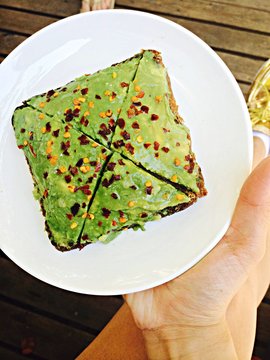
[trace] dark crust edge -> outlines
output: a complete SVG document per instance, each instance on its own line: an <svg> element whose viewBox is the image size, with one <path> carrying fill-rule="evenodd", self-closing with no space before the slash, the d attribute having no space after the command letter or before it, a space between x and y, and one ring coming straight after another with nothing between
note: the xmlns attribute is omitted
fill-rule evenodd
<svg viewBox="0 0 270 360"><path fill-rule="evenodd" d="M170 78L167 72L167 81L170 92L168 95L169 95L169 104L172 111L175 116L175 122L178 124L184 124L184 122L183 118L179 115L178 108L172 89ZM204 178L202 174L201 168L198 163L197 163L195 154L193 152L194 159L198 165L199 177L198 182L197 180L197 185L200 191L199 194L196 194L196 197L202 197L207 195L207 190L205 186L205 183ZM165 68L165 66L162 59L161 53L155 50L148 50L151 51L154 55L153 59L157 62L157 63ZM190 139L190 145L192 146L192 142ZM191 148L192 151L192 147Z"/></svg>

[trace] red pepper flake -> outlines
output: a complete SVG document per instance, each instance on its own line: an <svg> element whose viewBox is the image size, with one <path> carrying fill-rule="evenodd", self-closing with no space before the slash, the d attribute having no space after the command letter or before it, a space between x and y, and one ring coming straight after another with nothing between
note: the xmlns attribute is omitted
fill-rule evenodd
<svg viewBox="0 0 270 360"><path fill-rule="evenodd" d="M99 100L101 99L101 96L99 95L95 95L95 98Z"/></svg>
<svg viewBox="0 0 270 360"><path fill-rule="evenodd" d="M102 166L102 164L101 163L97 163L96 167L95 168L94 172L99 172L101 170Z"/></svg>
<svg viewBox="0 0 270 360"><path fill-rule="evenodd" d="M86 95L88 92L88 88L85 88L81 90L81 94L84 95Z"/></svg>
<svg viewBox="0 0 270 360"><path fill-rule="evenodd" d="M79 203L75 203L71 208L71 212L73 216L76 216L79 211L80 207L80 204Z"/></svg>
<svg viewBox="0 0 270 360"><path fill-rule="evenodd" d="M111 196L112 198L117 199L118 199L118 197L116 193L112 193Z"/></svg>
<svg viewBox="0 0 270 360"><path fill-rule="evenodd" d="M59 135L59 133L60 129L53 131L52 134L54 137L58 137Z"/></svg>
<svg viewBox="0 0 270 360"><path fill-rule="evenodd" d="M46 173L43 173L43 178L46 180L48 176L48 172L44 172Z"/></svg>
<svg viewBox="0 0 270 360"><path fill-rule="evenodd" d="M34 150L32 145L30 143L29 146L31 152L35 159L37 156Z"/></svg>
<svg viewBox="0 0 270 360"><path fill-rule="evenodd" d="M139 98L143 98L145 94L144 91L140 91L137 95L136 93L136 97Z"/></svg>
<svg viewBox="0 0 270 360"><path fill-rule="evenodd" d="M89 190L89 185L85 185L75 188L74 192L76 192L80 190L86 195L91 195L92 193L90 189Z"/></svg>
<svg viewBox="0 0 270 360"><path fill-rule="evenodd" d="M113 99L118 95L114 92L113 91L111 95L112 99Z"/></svg>
<svg viewBox="0 0 270 360"><path fill-rule="evenodd" d="M188 161L189 161L191 157L189 153L188 155L185 156L185 160Z"/></svg>
<svg viewBox="0 0 270 360"><path fill-rule="evenodd" d="M73 215L71 214L66 214L67 218L70 220L74 219L73 218Z"/></svg>
<svg viewBox="0 0 270 360"><path fill-rule="evenodd" d="M71 113L67 113L65 116L65 120L66 122L70 122L73 118L73 114Z"/></svg>
<svg viewBox="0 0 270 360"><path fill-rule="evenodd" d="M47 198L48 196L48 189L45 189L43 194L43 198Z"/></svg>
<svg viewBox="0 0 270 360"><path fill-rule="evenodd" d="M21 128L20 132L23 133L25 133L26 130L23 128Z"/></svg>
<svg viewBox="0 0 270 360"><path fill-rule="evenodd" d="M82 116L81 121L80 119L80 123L86 127L88 126L89 122L89 120L84 117L86 116Z"/></svg>
<svg viewBox="0 0 270 360"><path fill-rule="evenodd" d="M117 226L117 223L114 219L112 222L112 226Z"/></svg>
<svg viewBox="0 0 270 360"><path fill-rule="evenodd" d="M135 129L140 129L140 127L138 123L139 122L133 122L132 124L132 128Z"/></svg>
<svg viewBox="0 0 270 360"><path fill-rule="evenodd" d="M171 150L167 147L162 147L162 150L166 153L167 153Z"/></svg>
<svg viewBox="0 0 270 360"><path fill-rule="evenodd" d="M125 82L121 82L120 85L122 88L130 86L129 85L129 84Z"/></svg>
<svg viewBox="0 0 270 360"><path fill-rule="evenodd" d="M81 158L77 161L76 165L77 167L81 167L83 164L83 158Z"/></svg>
<svg viewBox="0 0 270 360"><path fill-rule="evenodd" d="M156 141L154 141L154 150L158 151L160 144Z"/></svg>
<svg viewBox="0 0 270 360"><path fill-rule="evenodd" d="M148 143L144 143L144 146L146 149L150 147L151 145L151 143L147 142Z"/></svg>
<svg viewBox="0 0 270 360"><path fill-rule="evenodd" d="M144 218L148 217L148 214L146 213L141 213L140 216L142 218Z"/></svg>
<svg viewBox="0 0 270 360"><path fill-rule="evenodd" d="M89 240L89 238L87 234L85 234L82 236L82 240L87 241L85 240Z"/></svg>
<svg viewBox="0 0 270 360"><path fill-rule="evenodd" d="M153 187L152 186L148 186L147 188L146 186L146 193L147 195L151 195L152 193Z"/></svg>
<svg viewBox="0 0 270 360"><path fill-rule="evenodd" d="M49 121L48 124L47 122L45 128L46 126L46 132L50 132L51 130L51 126Z"/></svg>
<svg viewBox="0 0 270 360"><path fill-rule="evenodd" d="M120 131L120 135L126 140L129 140L130 138L130 134L125 130L121 132Z"/></svg>
<svg viewBox="0 0 270 360"><path fill-rule="evenodd" d="M107 168L109 171L113 171L116 165L117 164L113 162L109 162L111 163L108 163Z"/></svg>
<svg viewBox="0 0 270 360"><path fill-rule="evenodd" d="M75 108L72 113L74 117L79 117L80 111L80 109L79 108Z"/></svg>
<svg viewBox="0 0 270 360"><path fill-rule="evenodd" d="M114 131L115 127L115 122L113 118L111 118L108 123L111 130Z"/></svg>
<svg viewBox="0 0 270 360"><path fill-rule="evenodd" d="M125 164L122 159L119 159L118 161L119 165L124 166L122 165L126 165Z"/></svg>
<svg viewBox="0 0 270 360"><path fill-rule="evenodd" d="M100 227L102 226L102 222L100 220L98 223L99 228Z"/></svg>
<svg viewBox="0 0 270 360"><path fill-rule="evenodd" d="M133 109L135 110L135 114L136 116L142 113L142 111L137 109L138 108Z"/></svg>
<svg viewBox="0 0 270 360"><path fill-rule="evenodd" d="M102 208L102 214L105 218L109 218L109 217L111 213L111 211L110 210L106 208Z"/></svg>
<svg viewBox="0 0 270 360"><path fill-rule="evenodd" d="M184 168L188 173L192 173L194 169L195 164L193 160L194 159L192 159L189 164L190 165L185 165Z"/></svg>
<svg viewBox="0 0 270 360"><path fill-rule="evenodd" d="M114 180L119 181L121 179L121 175L113 175Z"/></svg>
<svg viewBox="0 0 270 360"><path fill-rule="evenodd" d="M134 185L130 186L131 189L136 190L138 188Z"/></svg>
<svg viewBox="0 0 270 360"><path fill-rule="evenodd" d="M55 92L54 90L51 90L47 92L46 96L49 97L53 96Z"/></svg>
<svg viewBox="0 0 270 360"><path fill-rule="evenodd" d="M142 106L141 107L141 111L148 114L149 110L149 107L144 105Z"/></svg>
<svg viewBox="0 0 270 360"><path fill-rule="evenodd" d="M129 118L131 118L135 116L135 109L130 108L130 109L127 110L128 119Z"/></svg>
<svg viewBox="0 0 270 360"><path fill-rule="evenodd" d="M125 144L123 140L121 139L122 140L118 140L113 143L114 146L117 150L119 147L123 147Z"/></svg>
<svg viewBox="0 0 270 360"><path fill-rule="evenodd" d="M93 176L92 176L88 178L87 183L91 184L93 180Z"/></svg>
<svg viewBox="0 0 270 360"><path fill-rule="evenodd" d="M87 137L87 136L83 134L84 135L82 135L77 139L80 141L80 145L86 145L90 143L90 141Z"/></svg>
<svg viewBox="0 0 270 360"><path fill-rule="evenodd" d="M103 130L99 130L98 132L99 136L100 134L107 142L108 138L105 131Z"/></svg>
<svg viewBox="0 0 270 360"><path fill-rule="evenodd" d="M141 102L137 101L132 103L134 104L133 105L137 106L141 106L143 104ZM139 114L139 111L138 112ZM137 114L136 113L136 115L137 115Z"/></svg>
<svg viewBox="0 0 270 360"><path fill-rule="evenodd" d="M61 142L61 148L64 152L68 150L71 145L70 146L70 141L69 140L65 143L66 142Z"/></svg>
<svg viewBox="0 0 270 360"><path fill-rule="evenodd" d="M91 161L90 164L92 166L96 166L97 165L97 161Z"/></svg>
<svg viewBox="0 0 270 360"><path fill-rule="evenodd" d="M70 127L71 126L67 125L65 127L65 132L69 132Z"/></svg>
<svg viewBox="0 0 270 360"><path fill-rule="evenodd" d="M103 178L102 185L102 186L107 188L111 185L110 181L106 178L104 180Z"/></svg>
<svg viewBox="0 0 270 360"><path fill-rule="evenodd" d="M70 175L67 175L63 178L65 178L66 183L70 183L72 179Z"/></svg>
<svg viewBox="0 0 270 360"><path fill-rule="evenodd" d="M108 136L111 132L111 131L108 127L107 129L107 125L104 123L103 122L100 126L100 129L98 133L106 140L108 140L107 134Z"/></svg>
<svg viewBox="0 0 270 360"><path fill-rule="evenodd" d="M152 114L151 116L151 120L154 121L158 120L159 118L159 116L155 114Z"/></svg>
<svg viewBox="0 0 270 360"><path fill-rule="evenodd" d="M157 159L159 157L159 153L157 152L154 154Z"/></svg>
<svg viewBox="0 0 270 360"><path fill-rule="evenodd" d="M117 123L118 126L122 129L124 129L125 126L125 122L123 118L118 118Z"/></svg>
<svg viewBox="0 0 270 360"><path fill-rule="evenodd" d="M127 143L126 145L125 143L125 147L130 154L133 155L134 155L135 150L131 143Z"/></svg>
<svg viewBox="0 0 270 360"><path fill-rule="evenodd" d="M23 149L24 147L24 145L18 145L19 150L20 149Z"/></svg>
<svg viewBox="0 0 270 360"><path fill-rule="evenodd" d="M120 210L119 209L119 214L122 219L124 216L124 212Z"/></svg>

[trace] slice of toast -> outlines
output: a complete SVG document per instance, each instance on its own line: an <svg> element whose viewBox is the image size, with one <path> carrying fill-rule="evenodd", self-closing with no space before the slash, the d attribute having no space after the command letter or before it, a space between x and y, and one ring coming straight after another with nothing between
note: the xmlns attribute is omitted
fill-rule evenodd
<svg viewBox="0 0 270 360"><path fill-rule="evenodd" d="M40 202L41 207L45 220L46 229L53 245L59 250L68 250L79 247L79 238L87 211L90 200L93 195L107 158L111 154L110 150L95 142L84 134L65 124L56 117L50 117L28 107L23 107L15 112L13 120L18 146L23 149L34 180L35 188L34 192L35 196Z"/></svg>
<svg viewBox="0 0 270 360"><path fill-rule="evenodd" d="M109 146L114 131L115 123L117 119L128 89L130 83L134 77L142 54L138 54L133 57L123 62L99 71L91 75L84 75L80 77L60 88L48 91L47 93L33 97L25 102L29 105L51 116L57 115L63 119L67 124L72 123L73 127L79 130L105 146Z"/></svg>
<svg viewBox="0 0 270 360"><path fill-rule="evenodd" d="M143 228L146 222L156 220L162 217L185 208L193 203L195 197L192 193L188 196L170 184L160 180L144 170L139 168L131 161L123 158L120 154L114 153L107 165L100 184L90 208L85 223L80 243L83 246L88 243L94 243L98 241L104 242L108 242L114 238L119 232L128 228Z"/></svg>
<svg viewBox="0 0 270 360"><path fill-rule="evenodd" d="M205 195L204 181L202 176L201 171L191 147L191 143L190 132L179 115L177 107L172 91L170 81L159 51L144 51L144 52L134 79L132 84L129 88L127 96L118 119L116 130L112 142L112 148L125 156L148 171L157 175L161 178L172 183L182 189L186 189L193 192L199 196Z"/></svg>

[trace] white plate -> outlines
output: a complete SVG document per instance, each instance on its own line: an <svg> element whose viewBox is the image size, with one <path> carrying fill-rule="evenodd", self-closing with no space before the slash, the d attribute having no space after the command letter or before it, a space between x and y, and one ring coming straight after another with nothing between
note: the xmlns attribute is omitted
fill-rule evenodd
<svg viewBox="0 0 270 360"><path fill-rule="evenodd" d="M17 265L37 278L58 287L82 293L103 295L127 293L145 289L166 282L190 268L215 246L227 228L241 187L250 170L252 154L252 136L247 109L241 92L233 76L218 56L200 39L182 27L160 17L140 12L121 10L89 12L70 17L53 24L33 35L10 54L0 66L0 224L1 248ZM143 49L156 49L162 52L164 61L171 77L173 90L183 116L191 131L193 146L204 175L209 195L185 211L147 225L145 232L129 230L108 245L98 244L88 246L81 251L76 250L66 253L57 252L48 240L39 206L32 196L32 180L22 152L17 149L11 123L11 117L15 107L23 100L52 88L63 84L82 74L95 71L125 59Z"/></svg>

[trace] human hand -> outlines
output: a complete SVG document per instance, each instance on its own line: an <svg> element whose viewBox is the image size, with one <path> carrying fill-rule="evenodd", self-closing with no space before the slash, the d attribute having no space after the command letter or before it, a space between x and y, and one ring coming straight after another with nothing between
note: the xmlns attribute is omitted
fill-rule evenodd
<svg viewBox="0 0 270 360"><path fill-rule="evenodd" d="M253 306L256 310L258 296L254 282L250 285L249 278L254 278L254 273L265 255L270 242L270 157L261 163L248 178L244 185L240 195L230 227L219 243L208 255L192 268L182 275L171 281L155 288L125 296L137 325L143 332L149 357L155 353L155 360L158 359L156 348L158 349L160 359L167 359L174 355L178 358L191 358L188 354L199 352L201 348L210 336L213 340L215 335L227 343L220 354L220 359L232 359L237 357L226 317L229 308L242 290L244 284L249 283L250 296L253 300ZM176 342L181 344L182 357L175 355L179 353L179 349L171 350L166 349L166 354L160 347L161 342ZM192 338L192 350L187 343L187 338ZM196 343L195 338L198 334L201 343ZM204 359L217 359L216 354L215 357L204 357ZM225 356L226 351L232 355ZM249 314L241 313L241 317ZM241 306L245 310L245 303ZM241 359L247 358L240 355ZM211 341L210 346L215 342Z"/></svg>

